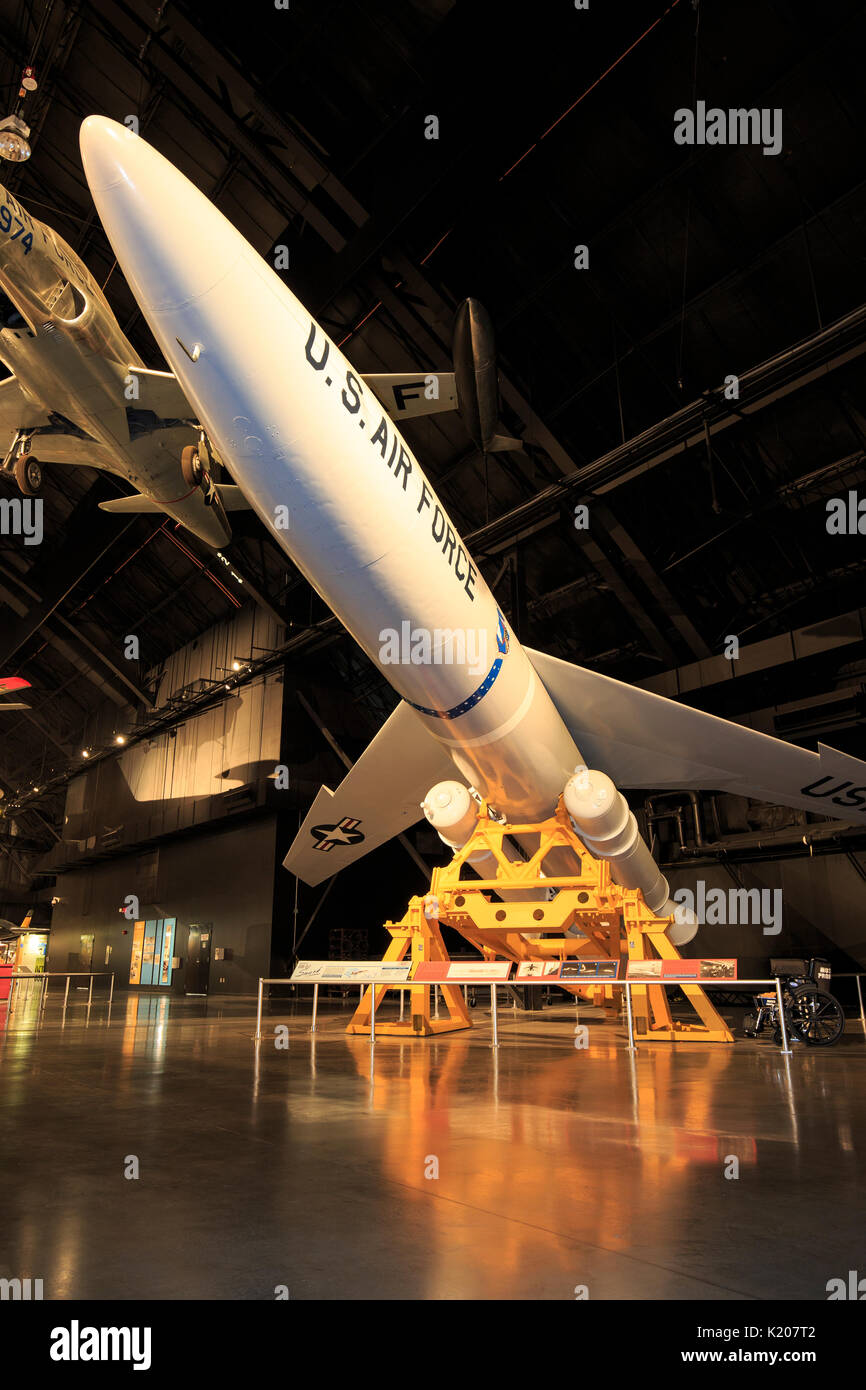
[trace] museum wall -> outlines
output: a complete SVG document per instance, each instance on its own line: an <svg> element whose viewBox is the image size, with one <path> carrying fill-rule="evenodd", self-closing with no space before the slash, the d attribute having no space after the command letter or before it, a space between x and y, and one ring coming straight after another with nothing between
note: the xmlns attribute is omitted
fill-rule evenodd
<svg viewBox="0 0 866 1390"><path fill-rule="evenodd" d="M765 933L764 924L730 925L703 925L694 940L682 951L685 956L735 956L741 960L741 972L748 963L764 972L771 957L802 954L826 955L837 970L866 969L866 882L854 865L858 863L866 875L866 855L836 854L742 864L732 863L736 879L719 864L666 871L673 893L679 888L695 888L696 880L704 879L707 894L712 889L722 889L725 894L739 886L779 892L778 901L781 929L777 934Z"/></svg>
<svg viewBox="0 0 866 1390"><path fill-rule="evenodd" d="M173 972L170 992L183 995L189 925L211 926L210 994L255 993L259 976L269 974L274 875L276 815L266 814L233 825L166 843L144 854L132 854L68 872L57 880L47 969L58 972L86 968L87 942L81 939L93 934L92 969L116 971L115 989L127 989L135 924L121 914L127 895L138 896L140 918L177 918L174 952L185 964ZM215 960L217 948L231 953L231 959ZM168 993L168 989L157 987L151 993Z"/></svg>
<svg viewBox="0 0 866 1390"><path fill-rule="evenodd" d="M134 744L110 758L83 767L68 787L63 839L39 866L46 871L59 871L118 847L136 845L213 821L264 802L280 752L283 693L282 673L269 674L241 686L231 686L232 662L258 657L281 643L284 629L273 618L251 605L229 622L218 624L170 657L160 670L149 673L156 684L156 708L165 709L170 703L181 717L173 727ZM227 682L231 685L219 703L203 712L182 717L186 699ZM114 706L105 708L98 736L102 747L110 746L117 714Z"/></svg>

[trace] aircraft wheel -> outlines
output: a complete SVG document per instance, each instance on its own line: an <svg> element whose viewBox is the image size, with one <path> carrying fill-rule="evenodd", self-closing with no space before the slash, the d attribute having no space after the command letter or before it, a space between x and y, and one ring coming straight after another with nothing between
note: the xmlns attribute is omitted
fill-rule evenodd
<svg viewBox="0 0 866 1390"><path fill-rule="evenodd" d="M747 1037L757 1037L757 1014L753 1012L748 1012L743 1019L743 1034Z"/></svg>
<svg viewBox="0 0 866 1390"><path fill-rule="evenodd" d="M181 465L184 482L191 488L200 485L204 477L204 468L196 446L190 445L183 449L181 457Z"/></svg>
<svg viewBox="0 0 866 1390"><path fill-rule="evenodd" d="M16 461L14 467L14 475L21 493L26 496L36 496L41 489L43 478L42 468L38 460L32 454L22 454Z"/></svg>

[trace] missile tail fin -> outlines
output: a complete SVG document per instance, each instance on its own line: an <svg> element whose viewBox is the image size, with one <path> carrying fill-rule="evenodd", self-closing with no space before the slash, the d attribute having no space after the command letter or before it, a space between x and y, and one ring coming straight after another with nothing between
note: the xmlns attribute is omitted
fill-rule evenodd
<svg viewBox="0 0 866 1390"><path fill-rule="evenodd" d="M374 393L388 414L398 423L402 420L458 409L454 372L430 372L425 369L420 369L414 372L394 373L364 373L361 377Z"/></svg>

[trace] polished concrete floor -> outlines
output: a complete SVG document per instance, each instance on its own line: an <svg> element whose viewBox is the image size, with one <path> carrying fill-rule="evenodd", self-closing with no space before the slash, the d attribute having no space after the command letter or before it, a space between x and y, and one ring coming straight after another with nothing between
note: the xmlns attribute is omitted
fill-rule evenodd
<svg viewBox="0 0 866 1390"><path fill-rule="evenodd" d="M10 1020L0 1006L0 1277L43 1278L45 1299L271 1299L282 1284L293 1299L574 1299L578 1285L593 1299L825 1300L827 1280L866 1269L866 1195L862 1178L866 1138L866 1046L857 1021L833 1050L797 1050L786 1060L771 1043L647 1045L631 1058L622 1028L587 1015L590 1046L573 1047L574 1009L567 1004L527 1016L501 1008L501 1047L491 1050L488 1014L479 1006L477 1030L424 1041L377 1040L372 1071L370 1042L344 1033L348 1012L324 1011L317 1034L309 1034L309 1004L272 1003L262 1044L254 1043L254 1002L118 996L112 1007L49 1000L43 1016L23 1003ZM276 1049L273 1028L289 1025L290 1048ZM123 1176L133 1154L139 1161L138 1179Z"/></svg>

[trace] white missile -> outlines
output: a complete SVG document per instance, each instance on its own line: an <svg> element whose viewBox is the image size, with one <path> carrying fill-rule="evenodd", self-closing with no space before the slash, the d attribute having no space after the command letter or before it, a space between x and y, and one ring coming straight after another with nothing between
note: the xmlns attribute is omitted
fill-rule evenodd
<svg viewBox="0 0 866 1390"><path fill-rule="evenodd" d="M335 792L322 788L284 863L306 881L315 884L415 822L430 786L459 776L512 824L549 817L576 768L597 767L586 794L571 785L569 813L591 852L607 859L623 884L640 889L658 916L673 915L667 886L616 787L707 788L734 791L866 823L866 765L826 749L811 753L520 646L421 467L390 417L435 410L417 381L362 376L274 272L197 188L141 138L108 119L90 116L81 129L85 173L114 253L167 360L241 489L263 522L402 698L399 706ZM463 393L485 374L483 361L473 375L463 360L460 369ZM453 373L441 373L443 403L455 400ZM671 929L674 940L693 934L689 924ZM471 336L463 334L461 352L472 352Z"/></svg>

